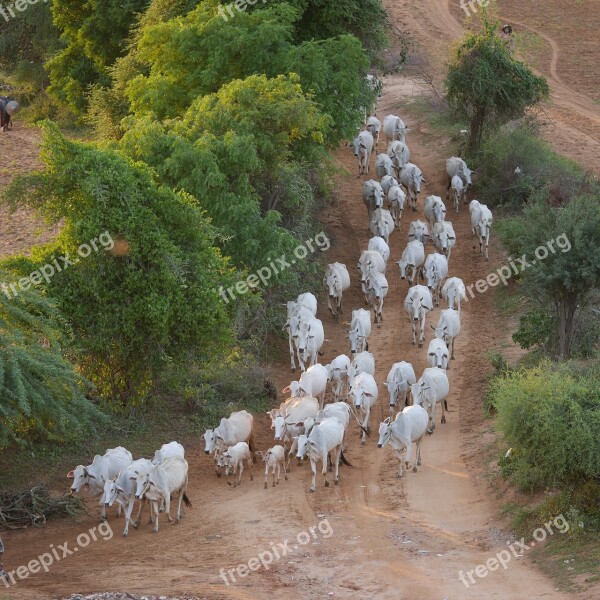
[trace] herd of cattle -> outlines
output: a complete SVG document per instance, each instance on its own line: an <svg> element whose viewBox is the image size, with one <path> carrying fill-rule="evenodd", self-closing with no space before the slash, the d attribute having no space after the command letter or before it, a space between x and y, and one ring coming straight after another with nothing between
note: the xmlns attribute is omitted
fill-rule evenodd
<svg viewBox="0 0 600 600"><path fill-rule="evenodd" d="M366 444L371 410L380 395L375 378L375 360L368 343L373 321L380 328L383 318L383 304L389 289L385 271L390 257L389 238L399 228L406 200L415 212L422 182L426 182L420 169L410 161L410 151L406 143L407 128L399 116L387 115L382 123L371 115L353 143L360 175L368 175L372 152L378 146L381 130L389 141L387 152L376 155L375 167L379 181L371 178L363 183L363 200L367 208L371 239L357 261L364 301L371 309L353 309L350 322L345 322L351 357L343 353L325 366L318 362L325 335L322 321L317 318L317 298L308 292L287 303L287 330L292 372L299 363L302 375L283 390L290 397L268 413L277 444L262 453L254 448L254 417L246 411L235 412L204 433L205 453L213 455L217 474L224 468L228 484L239 485L246 464L253 480L252 466L258 456L263 462L265 471L264 488L271 473L273 486L279 483L282 470L286 480L292 457L310 459L312 479L309 491L315 492L318 461L322 462L323 485L328 486L328 466L334 470L334 483L338 485L340 461L348 464L343 453L352 418L358 423L362 444ZM414 220L409 224L407 245L398 261L401 279L410 283L403 305L412 326L412 344L423 347L427 314L443 299L447 306L442 312L427 351L427 366L418 380L409 361L394 362L384 383L389 397L390 416L380 424L378 447L392 446L399 461L398 477L402 477L404 463L408 469L415 444L414 472L421 463L420 450L425 433L433 433L438 403L442 412L441 422L445 424L449 383L446 372L455 354L455 340L460 332L461 301L467 297L462 279L448 276L450 256L457 239L451 222L445 221L447 210L441 196L427 196L423 209L426 221ZM130 524L137 528L145 499L150 503L150 522L157 533L159 512L165 512L170 522L171 495L178 495L177 522L182 516L182 501L187 504L188 467L181 444L173 441L157 450L153 459L132 459L131 453L121 447L108 450L104 456L97 455L90 466L79 465L67 475L73 478L72 493L87 488L92 495L99 495L104 519L107 507L117 503L125 512L125 536ZM342 297L352 283L347 266L340 263L328 264L323 281L328 300L328 308L337 323L342 309ZM456 213L465 202L472 173L462 159L454 156L446 162L446 200L451 194ZM473 199L469 205L473 234L479 237L480 253L487 259L492 214L486 206ZM333 402L325 405L325 395L329 386ZM140 502L136 519L131 518L136 499ZM431 240L435 250L426 256L424 251Z"/></svg>

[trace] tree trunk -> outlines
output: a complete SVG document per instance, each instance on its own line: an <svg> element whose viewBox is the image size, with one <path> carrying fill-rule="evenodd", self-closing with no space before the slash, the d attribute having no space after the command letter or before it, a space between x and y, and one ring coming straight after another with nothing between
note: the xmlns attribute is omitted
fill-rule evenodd
<svg viewBox="0 0 600 600"><path fill-rule="evenodd" d="M470 123L470 149L475 152L479 147L481 140L482 131L485 118L485 109L481 106L476 108Z"/></svg>
<svg viewBox="0 0 600 600"><path fill-rule="evenodd" d="M570 295L558 300L557 306L559 321L559 359L564 360L569 357L574 334L575 320L575 315L578 303L578 299L577 295Z"/></svg>

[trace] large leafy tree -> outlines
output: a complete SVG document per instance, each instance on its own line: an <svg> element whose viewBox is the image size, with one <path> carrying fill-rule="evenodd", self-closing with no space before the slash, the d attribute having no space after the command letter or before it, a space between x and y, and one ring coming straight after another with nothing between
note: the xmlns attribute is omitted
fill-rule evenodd
<svg viewBox="0 0 600 600"><path fill-rule="evenodd" d="M591 195L577 196L565 206L551 206L544 197L532 201L525 209L522 217L517 217L511 230L520 232L518 236L512 235L511 248L513 255L526 256L526 264L522 276L533 299L542 306L549 304L554 306L556 318L554 322L557 328L554 334L558 339L559 357L563 359L569 357L575 330L577 312L591 292L600 285L600 197ZM517 339L523 338L526 332L522 331ZM534 312L529 320L529 325L534 315L539 314ZM545 327L549 321L544 321Z"/></svg>
<svg viewBox="0 0 600 600"><path fill-rule="evenodd" d="M218 93L201 97L194 101L182 118L163 125L149 118L137 119L120 143L120 148L133 159L146 162L154 169L162 183L193 195L210 216L220 235L220 247L239 269L255 270L268 264L273 258L291 250L298 242L291 233L281 226L283 206L265 206L257 190L266 181L274 178L290 184L290 166L296 161L316 164L322 156L322 143L328 120L303 93L296 77L280 76L272 80L264 76L253 76L224 85Z"/></svg>
<svg viewBox="0 0 600 600"><path fill-rule="evenodd" d="M3 269L0 273L3 284L0 294L0 446L6 446L9 441L20 441L31 437L62 441L74 439L102 415L85 397L90 385L75 372L73 366L63 356L63 348L67 341L64 334L65 326L54 304L35 290L17 287L14 275Z"/></svg>
<svg viewBox="0 0 600 600"><path fill-rule="evenodd" d="M230 327L226 307L219 297L219 286L227 283L231 270L214 245L214 231L191 196L154 184L151 170L144 164L132 162L112 151L101 151L91 146L67 141L55 127L47 125L43 153L46 170L17 180L7 194L13 204L26 204L39 210L53 221L62 220L63 226L56 242L36 250L30 262L22 267L25 273L51 261L51 257L63 254L77 257L77 247L106 232L126 250L112 252L100 249L54 276L46 286L75 332L77 359L83 371L104 396L123 401L139 399L171 365L204 359L224 350L230 339Z"/></svg>
<svg viewBox="0 0 600 600"><path fill-rule="evenodd" d="M48 61L47 66L51 82L49 91L76 112L82 112L86 106L86 94L92 85L97 83L108 85L110 80L108 69L125 50L131 26L135 23L135 16L146 9L150 0L52 0L52 11L55 24L61 32L61 37L66 47Z"/></svg>
<svg viewBox="0 0 600 600"><path fill-rule="evenodd" d="M498 22L484 19L484 26L481 33L468 32L455 50L450 62L446 80L447 98L451 106L462 116L466 117L470 122L470 147L474 150L478 148L484 128L498 125L523 115L526 110L548 97L549 88L545 78L535 75L525 64L514 57L509 47L497 34Z"/></svg>

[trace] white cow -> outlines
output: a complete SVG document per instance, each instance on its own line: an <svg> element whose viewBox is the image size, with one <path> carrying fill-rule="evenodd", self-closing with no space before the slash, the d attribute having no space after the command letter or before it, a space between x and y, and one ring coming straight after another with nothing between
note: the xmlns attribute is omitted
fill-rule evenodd
<svg viewBox="0 0 600 600"><path fill-rule="evenodd" d="M302 371L306 370L305 364L307 361L309 367L317 363L321 348L324 342L324 331L322 321L314 317L300 323L296 335L293 340L296 351L299 364Z"/></svg>
<svg viewBox="0 0 600 600"><path fill-rule="evenodd" d="M428 288L422 285L415 285L410 287L404 302L404 308L410 319L412 324L413 338L412 343L413 345L417 343L416 335L417 331L417 325L420 325L420 333L418 345L421 348L425 338L425 329L426 315L428 311L433 310L433 305L431 295Z"/></svg>
<svg viewBox="0 0 600 600"><path fill-rule="evenodd" d="M137 516L135 520L130 520L135 502L137 479L139 475L150 474L153 470L156 463L144 458L133 461L130 465L124 469L113 479L107 481L104 488L105 506L112 506L115 501L119 504L119 511L122 507L125 511L125 527L123 533L124 538L128 536L128 528L130 524L135 528L139 527L141 513L144 501L140 501ZM165 456L164 459L169 458Z"/></svg>
<svg viewBox="0 0 600 600"><path fill-rule="evenodd" d="M249 412L242 410L243 411L234 412L227 418L222 418L218 427L211 429L207 429L204 435L205 447L205 454L223 453L229 446L232 446L241 441L247 442L251 450L254 451L253 421L253 417Z"/></svg>
<svg viewBox="0 0 600 600"><path fill-rule="evenodd" d="M456 236L451 222L447 221L443 221L443 222L435 224L433 228L433 241L436 248L444 254L449 262L452 248L456 245Z"/></svg>
<svg viewBox="0 0 600 600"><path fill-rule="evenodd" d="M460 316L457 310L451 309L446 309L441 311L441 315L436 327L432 327L435 332L435 337L444 340L451 352L451 359L455 358L454 354L455 339L460 333Z"/></svg>
<svg viewBox="0 0 600 600"><path fill-rule="evenodd" d="M305 321L312 317L316 316L317 308L317 301L315 296L310 293L305 293L299 295L295 301L288 301L286 305L287 309L287 320L284 326L284 330L288 332L288 340L291 364L291 370L295 371L295 365L293 339L297 332L298 327L301 321Z"/></svg>
<svg viewBox="0 0 600 600"><path fill-rule="evenodd" d="M381 179L381 186L386 197L388 196L390 188L394 187L399 185L398 181L394 177L390 175L384 175Z"/></svg>
<svg viewBox="0 0 600 600"><path fill-rule="evenodd" d="M394 411L397 404L403 406L407 404L408 400L408 393L411 387L416 381L416 376L413 368L411 364L404 361L393 363L388 375L387 380L383 383L387 388L389 394L390 414L393 418ZM398 398L401 401L398 403Z"/></svg>
<svg viewBox="0 0 600 600"><path fill-rule="evenodd" d="M423 274L427 285L433 295L436 306L439 306L441 290L443 281L447 278L448 272L448 263L447 259L444 255L437 253L432 253L427 256L423 270Z"/></svg>
<svg viewBox="0 0 600 600"><path fill-rule="evenodd" d="M449 351L447 345L442 339L434 338L429 345L427 353L427 363L429 367L437 367L446 370L448 369Z"/></svg>
<svg viewBox="0 0 600 600"><path fill-rule="evenodd" d="M399 117L389 114L384 117L383 126L383 130L385 135L388 140L393 141L398 140L402 142L406 141L405 137L407 132L410 131Z"/></svg>
<svg viewBox="0 0 600 600"><path fill-rule="evenodd" d="M370 306L372 307L374 315L374 320L378 327L381 327L382 317L382 313L384 300L388 292L388 283L384 274L372 271L367 280L367 299Z"/></svg>
<svg viewBox="0 0 600 600"><path fill-rule="evenodd" d="M381 237L389 244L389 237L394 230L395 224L390 212L385 209L376 209L372 215L370 223L370 230L373 235Z"/></svg>
<svg viewBox="0 0 600 600"><path fill-rule="evenodd" d="M241 479L244 468L244 462L247 463L250 473L250 479L252 482L253 478L252 466L254 459L253 454L250 450L248 444L244 442L240 442L235 445L227 449L222 455L223 466L225 467L227 482L230 487L229 475L238 473L238 477L237 484L234 479L233 487L239 486L241 483Z"/></svg>
<svg viewBox="0 0 600 600"><path fill-rule="evenodd" d="M369 164L374 145L374 139L369 131L361 131L353 142L354 155L356 156L358 160L359 172L358 177L369 172Z"/></svg>
<svg viewBox="0 0 600 600"><path fill-rule="evenodd" d="M338 402L342 396L347 396L349 385L349 372L351 363L350 359L347 355L343 354L338 356L330 363L326 367L328 374L328 382L331 384L333 397L335 402Z"/></svg>
<svg viewBox="0 0 600 600"><path fill-rule="evenodd" d="M351 351L352 354L359 353L368 350L368 338L371 332L371 316L370 311L361 308L352 311L352 318L348 332L348 337L350 341Z"/></svg>
<svg viewBox="0 0 600 600"><path fill-rule="evenodd" d="M442 296L447 303L449 308L454 309L455 304L460 316L461 305L461 301L466 300L466 289L462 279L456 277L452 277L447 279L442 289Z"/></svg>
<svg viewBox="0 0 600 600"><path fill-rule="evenodd" d="M343 292L347 290L350 286L350 277L346 266L338 262L329 264L325 270L323 282L328 294L328 307L332 315L337 321L339 317L338 312L343 312L342 303Z"/></svg>
<svg viewBox="0 0 600 600"><path fill-rule="evenodd" d="M388 146L387 153L392 160L396 174L399 176L402 167L410 161L410 152L408 146L403 142L397 140L392 142Z"/></svg>
<svg viewBox="0 0 600 600"><path fill-rule="evenodd" d="M87 466L79 465L67 473L67 478L73 478L73 482L71 488L71 493L78 493L87 486L89 496L95 496L100 495L101 515L103 521L106 517L106 506L104 494L104 487L106 482L116 477L120 471L132 463L132 456L130 452L121 446L112 449L108 449L103 456L95 455L91 464Z"/></svg>
<svg viewBox="0 0 600 600"><path fill-rule="evenodd" d="M447 410L447 403L446 399L449 392L449 384L447 375L445 370L436 367L424 369L423 373L420 379L411 387L411 391L414 405L421 405L429 414L430 427L427 432L432 433L435 428L435 416L437 403L440 403L442 407L442 416L441 423L445 424L446 420L445 415L445 410Z"/></svg>
<svg viewBox="0 0 600 600"><path fill-rule="evenodd" d="M272 470L273 480L273 488L277 483L279 485L281 468L283 467L284 477L287 480L286 468L285 449L282 445L276 445L264 452L257 451L256 454L262 458L263 464L265 464L265 470L264 489L267 489L268 485L268 478L269 470Z"/></svg>
<svg viewBox="0 0 600 600"><path fill-rule="evenodd" d="M312 492L316 491L316 467L319 460L321 461L323 466L322 471L325 487L329 486L327 466L328 455L331 459L331 463L335 470L334 482L337 486L339 482L339 463L341 458L348 465L343 456L344 426L335 418L324 419L320 424L314 426L308 436L305 435L299 436L297 457L302 459L305 455L310 459L312 476L312 482L309 491Z"/></svg>
<svg viewBox="0 0 600 600"><path fill-rule="evenodd" d="M420 220L416 220L411 222L409 227L408 238L409 242L413 240L417 240L423 243L423 245L426 245L429 239L429 229L427 223Z"/></svg>
<svg viewBox="0 0 600 600"><path fill-rule="evenodd" d="M421 184L427 182L420 169L414 163L406 163L403 167L400 173L400 181L407 191L409 204L414 212L417 210L417 203L418 195L421 191Z"/></svg>
<svg viewBox="0 0 600 600"><path fill-rule="evenodd" d="M375 180L371 179L363 183L363 202L367 208L369 221L370 222L374 209L375 210L384 206L385 195L381 184Z"/></svg>
<svg viewBox="0 0 600 600"><path fill-rule="evenodd" d="M393 423L389 417L380 424L378 448L382 448L389 444L395 451L399 464L398 478L403 477L403 461L406 465L406 469L410 468L410 461L413 443L416 443L415 461L412 468L413 472L417 472L417 466L421 464L421 457L420 453L421 445L428 423L428 412L419 405L404 407L402 412L398 413ZM401 454L406 449L405 459Z"/></svg>
<svg viewBox="0 0 600 600"><path fill-rule="evenodd" d="M404 208L406 199L406 195L400 186L396 186L390 187L387 198L390 208L390 212L397 228L399 227L401 218Z"/></svg>
<svg viewBox="0 0 600 600"><path fill-rule="evenodd" d="M372 353L365 351L356 354L351 364L349 372L349 381L351 386L353 381L360 373L367 373L373 376L375 375L375 361Z"/></svg>
<svg viewBox="0 0 600 600"><path fill-rule="evenodd" d="M175 441L163 444L160 449L156 451L153 458L151 462L155 465L162 463L166 459L175 456L185 457L185 451L183 446L179 443Z"/></svg>
<svg viewBox="0 0 600 600"><path fill-rule="evenodd" d="M451 186L455 208L455 209L458 214L461 200L462 199L466 201L466 188L462 180L458 175L454 175L451 180Z"/></svg>
<svg viewBox="0 0 600 600"><path fill-rule="evenodd" d="M296 442L293 440L305 432L307 421L315 419L319 409L319 404L316 398L306 396L288 403L287 402L282 414L272 410L267 413L271 416L271 428L274 429L274 439L277 441L283 441L285 447L290 447L288 458L293 454Z"/></svg>
<svg viewBox="0 0 600 600"><path fill-rule="evenodd" d="M366 434L369 429L368 425L371 409L378 398L378 388L374 376L364 372L354 378L351 382L351 386L349 396L350 401L362 414L364 418L361 424L362 431L361 444L366 444Z"/></svg>
<svg viewBox="0 0 600 600"><path fill-rule="evenodd" d="M306 396L319 398L321 407L323 405L327 383L328 376L328 372L326 367L320 364L315 364L302 373L298 381L294 381L288 386L281 391L285 394L289 392L293 398L301 398Z"/></svg>
<svg viewBox="0 0 600 600"><path fill-rule="evenodd" d="M394 172L394 167L393 163L391 159L386 153L381 153L377 155L375 164L377 176L381 179L385 176L392 176Z"/></svg>
<svg viewBox="0 0 600 600"><path fill-rule="evenodd" d="M373 236L369 241L368 246L368 250L378 251L386 264L389 258L390 252L389 246L384 239L379 236Z"/></svg>
<svg viewBox="0 0 600 600"><path fill-rule="evenodd" d="M430 225L433 231L434 224L445 220L446 214L446 207L442 200L439 196L431 195L426 198L424 205L424 212L425 216L429 221Z"/></svg>
<svg viewBox="0 0 600 600"><path fill-rule="evenodd" d="M396 263L399 265L401 280L408 278L410 285L414 285L418 280L417 278L418 274L422 274L422 270L425 260L425 252L423 243L417 239L414 239L408 243L403 252L401 259Z"/></svg>
<svg viewBox="0 0 600 600"><path fill-rule="evenodd" d="M446 161L446 198L448 199L453 177L458 175L461 179L465 188L465 194L464 198L466 202L466 190L472 186L472 175L476 171L471 171L467 166L464 160L458 157L452 157Z"/></svg>
<svg viewBox="0 0 600 600"><path fill-rule="evenodd" d="M493 218L492 213L486 205L480 203L476 200L472 200L469 206L471 216L472 232L478 236L480 248L480 255L483 255L483 246L485 242L485 259L488 260L488 251L490 232L492 226Z"/></svg>
<svg viewBox="0 0 600 600"><path fill-rule="evenodd" d="M336 402L325 405L319 412L315 420L315 424L320 424L324 419L331 418L335 418L344 426L344 430L347 431L350 421L350 406L344 402Z"/></svg>
<svg viewBox="0 0 600 600"><path fill-rule="evenodd" d="M361 275L361 288L366 300L366 282L371 270L382 273L385 273L386 263L381 254L375 250L367 250L362 252L357 265Z"/></svg>
<svg viewBox="0 0 600 600"><path fill-rule="evenodd" d="M155 518L154 533L158 533L159 525L159 503L164 503L166 516L169 522L173 522L170 512L170 503L172 494L178 494L178 508L175 521L179 522L182 515L182 501L188 508L192 506L187 496L188 476L188 462L183 458L175 456L165 460L162 464L156 465L150 474L141 474L137 476L136 498L140 500L145 496L151 504L151 513Z"/></svg>
<svg viewBox="0 0 600 600"><path fill-rule="evenodd" d="M379 145L379 139L382 126L381 122L379 120L375 115L372 115L367 118L366 125L366 129L373 137L375 141L375 146Z"/></svg>

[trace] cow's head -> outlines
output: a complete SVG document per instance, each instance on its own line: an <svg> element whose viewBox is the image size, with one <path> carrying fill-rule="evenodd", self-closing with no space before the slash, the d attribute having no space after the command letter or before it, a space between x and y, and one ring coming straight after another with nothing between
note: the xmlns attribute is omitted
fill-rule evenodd
<svg viewBox="0 0 600 600"><path fill-rule="evenodd" d="M434 365L434 366L442 369L446 369L448 365L448 350L446 346L437 345L428 352L428 356L430 360Z"/></svg>
<svg viewBox="0 0 600 600"><path fill-rule="evenodd" d="M304 458L306 454L308 447L309 442L307 434L303 434L293 438L297 441L297 455L296 455L298 459Z"/></svg>
<svg viewBox="0 0 600 600"><path fill-rule="evenodd" d="M389 417L379 424L379 440L377 446L382 449L389 441L391 437L392 431L391 423L391 419Z"/></svg>

